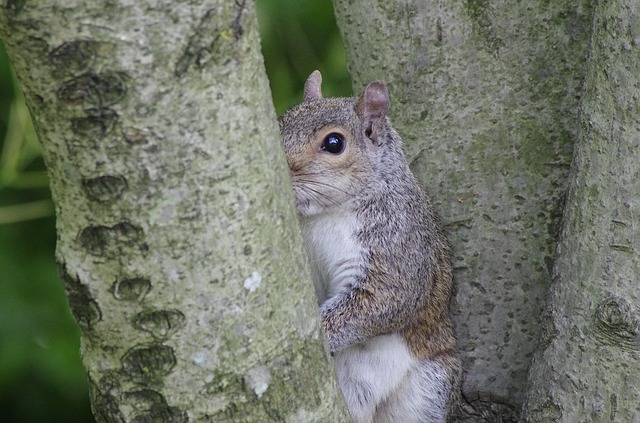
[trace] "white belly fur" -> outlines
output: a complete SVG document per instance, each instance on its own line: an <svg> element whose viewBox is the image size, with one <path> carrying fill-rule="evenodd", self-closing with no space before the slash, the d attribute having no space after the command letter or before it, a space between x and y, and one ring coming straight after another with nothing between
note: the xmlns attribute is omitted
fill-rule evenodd
<svg viewBox="0 0 640 423"><path fill-rule="evenodd" d="M372 338L363 344L353 346L335 353L334 358L338 380L351 413L357 422L368 422L372 421L377 405L393 393L399 387L409 371L417 364L417 360L413 358L407 347L406 341L400 335L394 334Z"/></svg>
<svg viewBox="0 0 640 423"><path fill-rule="evenodd" d="M444 370L438 363L427 359L419 361L411 354L404 339L397 334L375 337L362 344L351 347L334 353L334 359L338 379L350 413L356 423L445 423L447 412L447 399L449 395L450 383Z"/></svg>
<svg viewBox="0 0 640 423"><path fill-rule="evenodd" d="M343 211L336 211L335 213L318 215L302 219L302 230L306 240L306 246L309 257L317 297L320 305L330 298L338 295L348 289L360 272L364 271L364 249L355 236L359 223L354 215Z"/></svg>

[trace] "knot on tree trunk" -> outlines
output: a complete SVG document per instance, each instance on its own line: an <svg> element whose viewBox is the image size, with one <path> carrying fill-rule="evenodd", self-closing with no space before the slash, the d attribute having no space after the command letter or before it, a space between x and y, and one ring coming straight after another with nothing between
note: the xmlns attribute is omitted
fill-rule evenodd
<svg viewBox="0 0 640 423"><path fill-rule="evenodd" d="M637 351L639 346L639 339L638 335L640 326L638 321L637 314L630 304L624 298L611 297L599 304L594 315L596 336L599 342L605 345L611 345L619 347L630 352Z"/></svg>

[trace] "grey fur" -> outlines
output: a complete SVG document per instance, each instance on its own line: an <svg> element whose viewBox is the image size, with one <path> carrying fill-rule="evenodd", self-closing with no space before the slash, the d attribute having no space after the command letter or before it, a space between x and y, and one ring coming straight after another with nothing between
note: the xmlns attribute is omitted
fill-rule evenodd
<svg viewBox="0 0 640 423"><path fill-rule="evenodd" d="M448 308L452 282L449 247L431 203L423 193L410 170L402 150L402 140L387 118L388 96L385 85L378 81L370 84L359 98L322 98L320 91L321 76L316 72L310 76L305 89L305 100L280 117L280 127L307 244L322 243L318 229L333 231L332 225L318 222L322 219L336 219L336 238L323 255L309 245L316 285L324 327L331 351L338 352L367 347L369 341L377 337L394 334L400 335L415 361L415 376L407 375L399 387L391 387L385 398L371 398L368 385L362 392L349 392L356 402L373 401L374 419L363 417L364 421L397 421L398 410L409 409L408 403L434 411L406 421L442 422L450 412L457 397L461 366L455 351L455 338ZM322 151L322 134L333 130L345 135L347 146L342 156ZM342 245L340 235L345 229L353 232ZM358 224L341 227L341 219L351 219ZM344 252L344 264L338 251L343 245L351 250ZM350 380L352 386L365 386L360 382ZM432 402L432 406L422 404L423 400ZM348 382L342 380L343 391ZM432 368L439 369L435 377ZM363 404L353 404L354 410Z"/></svg>

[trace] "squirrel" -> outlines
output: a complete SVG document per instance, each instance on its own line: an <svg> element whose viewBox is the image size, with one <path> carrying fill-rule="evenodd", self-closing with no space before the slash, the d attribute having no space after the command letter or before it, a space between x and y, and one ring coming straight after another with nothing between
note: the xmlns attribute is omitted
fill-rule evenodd
<svg viewBox="0 0 640 423"><path fill-rule="evenodd" d="M335 365L337 378L353 421L360 423L410 422L446 422L454 412L458 400L461 369L449 308L452 286L452 272L449 246L434 210L410 170L402 149L402 141L388 119L389 93L383 82L371 82L358 98L323 98L321 91L322 76L316 70L306 80L303 101L283 114L279 122L297 208L309 258L324 330Z"/></svg>

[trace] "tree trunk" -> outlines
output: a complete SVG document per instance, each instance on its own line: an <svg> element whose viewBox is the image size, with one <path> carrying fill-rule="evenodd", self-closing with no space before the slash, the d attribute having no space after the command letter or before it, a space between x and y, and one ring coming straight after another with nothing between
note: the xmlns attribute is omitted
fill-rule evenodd
<svg viewBox="0 0 640 423"><path fill-rule="evenodd" d="M556 236L577 125L577 108L591 18L590 1L469 1L461 2L408 0L400 2L334 0L336 12L346 47L349 66L357 91L368 82L379 78L390 84L392 120L404 140L406 153L419 180L430 194L448 227L454 250L457 290L452 306L465 370L463 393L466 400L462 421L516 421L524 400L527 371L539 328L539 321L549 283Z"/></svg>
<svg viewBox="0 0 640 423"><path fill-rule="evenodd" d="M320 330L316 304L302 249L286 167L262 61L253 1L175 2L114 0L109 2L8 0L0 11L0 33L16 69L44 151L56 207L58 236L57 257L74 315L82 329L82 354L89 378L93 411L100 422L145 421L345 421L341 398Z"/></svg>
<svg viewBox="0 0 640 423"><path fill-rule="evenodd" d="M637 289L640 272L638 221L640 214L640 82L640 4L635 0L596 2L590 54L580 115L580 129L571 172L571 182L563 219L563 227L547 308L544 314L541 339L529 375L529 387L523 420L530 422L636 422L640 420L640 294Z"/></svg>

